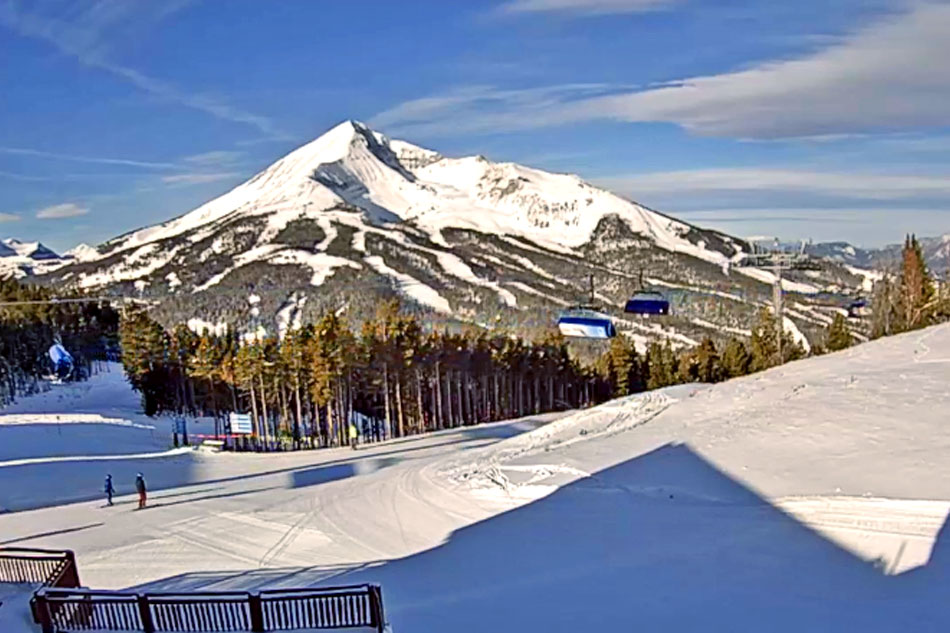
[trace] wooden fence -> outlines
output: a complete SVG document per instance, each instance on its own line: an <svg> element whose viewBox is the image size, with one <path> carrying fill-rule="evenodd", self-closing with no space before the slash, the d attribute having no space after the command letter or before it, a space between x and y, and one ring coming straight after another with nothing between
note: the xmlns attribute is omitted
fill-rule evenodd
<svg viewBox="0 0 950 633"><path fill-rule="evenodd" d="M0 547L0 582L40 584L49 587L76 588L80 587L78 572L73 552L69 550L51 550L30 548Z"/></svg>
<svg viewBox="0 0 950 633"><path fill-rule="evenodd" d="M144 633L199 633L268 632L340 629L384 631L385 623L380 587L376 584L316 589L272 590L257 593L241 592L191 593L181 594L140 594L121 592L53 589L41 589L34 595L34 616L44 633L71 633L75 632L140 631Z"/></svg>

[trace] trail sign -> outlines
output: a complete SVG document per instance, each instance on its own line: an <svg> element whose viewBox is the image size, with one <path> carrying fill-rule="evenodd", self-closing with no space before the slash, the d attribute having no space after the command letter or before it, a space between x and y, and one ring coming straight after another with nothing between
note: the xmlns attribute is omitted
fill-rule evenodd
<svg viewBox="0 0 950 633"><path fill-rule="evenodd" d="M252 434L253 428L250 414L240 414L231 412L229 415L230 431L233 434Z"/></svg>

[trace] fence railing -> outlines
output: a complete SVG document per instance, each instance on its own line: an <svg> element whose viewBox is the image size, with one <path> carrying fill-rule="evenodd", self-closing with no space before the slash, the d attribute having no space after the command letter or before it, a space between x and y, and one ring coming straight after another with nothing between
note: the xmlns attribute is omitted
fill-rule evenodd
<svg viewBox="0 0 950 633"><path fill-rule="evenodd" d="M50 587L76 588L80 586L77 568L73 552L69 550L51 550L30 548L0 547L0 582L41 584Z"/></svg>
<svg viewBox="0 0 950 633"><path fill-rule="evenodd" d="M41 589L34 596L34 617L45 633L102 632L113 631L153 633L193 633L268 632L340 629L363 629L381 632L386 628L380 587L376 584L316 589L272 590L257 593L243 592L190 593L184 594L143 594L103 591L50 589Z"/></svg>

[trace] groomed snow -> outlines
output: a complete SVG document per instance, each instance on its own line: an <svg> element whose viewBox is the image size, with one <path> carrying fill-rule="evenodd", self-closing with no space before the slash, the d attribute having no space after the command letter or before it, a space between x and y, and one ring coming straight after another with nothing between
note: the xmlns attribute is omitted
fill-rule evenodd
<svg viewBox="0 0 950 633"><path fill-rule="evenodd" d="M94 587L161 591L218 590L374 581L382 584L387 612L395 631L480 632L658 630L803 631L940 631L950 622L950 530L950 438L945 431L950 394L950 325L884 339L716 385L687 385L619 399L589 410L465 428L363 448L269 455L192 453L135 465L154 483L150 510L132 512L131 479L123 472L117 506L103 509L101 500L0 515L3 541L76 550L84 583ZM35 465L35 479L0 464L0 491L23 485L39 498L88 479L96 496L104 464L88 461ZM49 401L32 413L69 412Z"/></svg>

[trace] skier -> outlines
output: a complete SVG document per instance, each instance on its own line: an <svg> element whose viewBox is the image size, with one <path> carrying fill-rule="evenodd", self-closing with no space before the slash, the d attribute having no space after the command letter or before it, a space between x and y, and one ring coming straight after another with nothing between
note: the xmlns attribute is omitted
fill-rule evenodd
<svg viewBox="0 0 950 633"><path fill-rule="evenodd" d="M107 474L104 487L104 491L107 496L107 502L108 506L113 506L113 495L115 491L112 480L112 474Z"/></svg>
<svg viewBox="0 0 950 633"><path fill-rule="evenodd" d="M147 493L146 484L142 473L137 473L135 481L135 486L139 496L139 504L138 509L142 509L146 507Z"/></svg>
<svg viewBox="0 0 950 633"><path fill-rule="evenodd" d="M349 426L349 438L351 447L354 451L357 449L358 439L358 430L356 424L351 422Z"/></svg>

